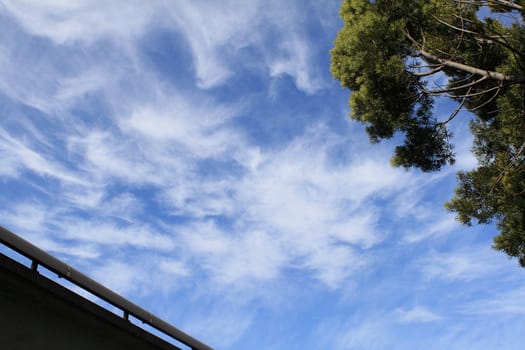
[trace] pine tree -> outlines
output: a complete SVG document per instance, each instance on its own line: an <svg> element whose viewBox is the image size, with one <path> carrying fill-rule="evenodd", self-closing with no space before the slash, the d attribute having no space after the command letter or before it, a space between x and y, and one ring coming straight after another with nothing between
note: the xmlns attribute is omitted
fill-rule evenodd
<svg viewBox="0 0 525 350"><path fill-rule="evenodd" d="M344 25L337 37L331 53L331 72L343 86L350 89L351 118L365 124L372 143L398 135L404 135L404 142L396 147L391 163L396 166L419 168L423 171L436 171L454 162L453 139L448 127L461 109L469 110L474 117L469 124L474 137L473 151L478 161L478 167L471 171L459 172L455 196L446 205L449 210L455 212L459 221L465 224L496 222L500 234L494 238L494 248L518 258L521 265L525 266L525 0L344 0L340 10ZM440 120L435 116L433 106L436 98L449 98L457 102L457 107L447 118ZM443 78L448 79L446 83L438 85Z"/></svg>

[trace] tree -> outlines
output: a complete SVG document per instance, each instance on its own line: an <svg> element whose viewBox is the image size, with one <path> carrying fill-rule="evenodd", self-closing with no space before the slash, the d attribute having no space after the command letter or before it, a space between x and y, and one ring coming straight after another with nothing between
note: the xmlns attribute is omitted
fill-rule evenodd
<svg viewBox="0 0 525 350"><path fill-rule="evenodd" d="M350 89L351 118L365 124L372 144L399 134L404 142L396 147L391 163L396 166L419 168L423 171L436 171L455 161L450 124L462 108L472 112L473 118L469 122L474 138L473 150L479 165L475 170L458 172L456 194L445 206L464 224L496 222L500 234L494 238L493 247L519 259L521 266L525 266L525 0L345 0L339 10L345 24L338 34L331 52L331 70L333 75L345 87ZM446 118L438 119L433 107L435 98L451 98L458 106Z"/></svg>

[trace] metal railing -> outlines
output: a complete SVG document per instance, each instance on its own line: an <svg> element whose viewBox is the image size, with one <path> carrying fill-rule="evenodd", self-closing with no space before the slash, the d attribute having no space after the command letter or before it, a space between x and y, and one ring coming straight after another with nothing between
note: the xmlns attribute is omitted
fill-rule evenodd
<svg viewBox="0 0 525 350"><path fill-rule="evenodd" d="M123 311L123 318L128 319L130 315L160 331L194 350L212 350L212 348L187 334L119 295L111 290L76 270L67 264L54 257L8 230L0 225L0 243L25 256L31 260L32 264L31 268L36 272L40 265L55 273L60 277L65 279L71 282Z"/></svg>

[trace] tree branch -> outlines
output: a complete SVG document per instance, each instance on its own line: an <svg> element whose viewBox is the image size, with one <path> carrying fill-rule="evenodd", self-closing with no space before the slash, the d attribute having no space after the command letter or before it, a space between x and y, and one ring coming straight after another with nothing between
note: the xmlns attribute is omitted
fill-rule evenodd
<svg viewBox="0 0 525 350"><path fill-rule="evenodd" d="M449 117L445 121L438 123L440 126L444 126L454 119L466 102L467 96L463 96L462 100L460 103ZM469 87L467 94L470 94L472 87Z"/></svg>
<svg viewBox="0 0 525 350"><path fill-rule="evenodd" d="M506 6L507 7L511 9L520 11L524 10L524 7L518 4L511 1L505 0L487 0L483 1L461 0L455 0L456 2L464 4L473 4L481 6L496 5Z"/></svg>
<svg viewBox="0 0 525 350"><path fill-rule="evenodd" d="M524 7L514 2L506 0L488 0L489 3L507 6L507 7L521 11L524 10Z"/></svg>
<svg viewBox="0 0 525 350"><path fill-rule="evenodd" d="M455 91L473 87L474 86L488 79L488 77L484 76L483 76L479 79L462 85L439 90L426 90L426 92L432 94L436 95L437 94L441 94ZM470 92L470 88L469 90L468 95ZM463 96L465 95L460 95Z"/></svg>
<svg viewBox="0 0 525 350"><path fill-rule="evenodd" d="M495 90L499 90L504 87L504 83L500 83L500 85L489 88L479 92L466 94L457 95L453 95L447 96L452 98L463 97L473 97L483 95L487 93Z"/></svg>
<svg viewBox="0 0 525 350"><path fill-rule="evenodd" d="M493 101L499 94L501 90L501 87L498 87L496 90L496 92L492 97L481 104L473 108L471 108L468 110L472 112L481 108Z"/></svg>
<svg viewBox="0 0 525 350"><path fill-rule="evenodd" d="M453 61L440 58L427 51L422 49L418 51L422 56L433 61L437 61L447 67L467 72L494 80L501 81L516 83L525 83L525 77L519 77L508 75L498 72L493 71L485 70Z"/></svg>
<svg viewBox="0 0 525 350"><path fill-rule="evenodd" d="M431 75L436 73L442 70L443 69L443 65L439 65L438 67L433 69L429 71L423 72L410 72L410 74L411 74L418 77L422 77Z"/></svg>
<svg viewBox="0 0 525 350"><path fill-rule="evenodd" d="M521 146L517 153L509 160L507 164L504 168L500 173L496 181L491 187L489 194L492 194L495 188L498 184L503 178L507 170L510 169L514 162L521 154L524 151L525 147L525 141Z"/></svg>
<svg viewBox="0 0 525 350"><path fill-rule="evenodd" d="M480 33L469 30L464 28L460 28L449 23L433 15L432 17L437 21L442 24L450 28L460 32L463 33L478 35L482 36L481 35Z"/></svg>
<svg viewBox="0 0 525 350"><path fill-rule="evenodd" d="M488 36L484 34L455 26L435 16L432 16L435 20L442 24L463 34L471 34L475 36L474 39L481 43L485 42L489 44L492 43L496 43L508 49L518 56L524 57L523 53L517 50L509 44L504 36L500 35ZM463 21L463 17L459 18ZM461 41L463 37L462 35ZM502 40L498 40L501 38Z"/></svg>
<svg viewBox="0 0 525 350"><path fill-rule="evenodd" d="M493 71L485 70L475 67L467 65L454 61L440 58L427 51L423 49L422 45L417 42L406 30L405 35L415 46L419 48L419 54L424 57L430 60L435 61L440 63L447 67L452 68L477 75L489 78L493 80L509 82L516 83L525 83L525 77L523 76L518 77L514 76L506 75L502 73Z"/></svg>

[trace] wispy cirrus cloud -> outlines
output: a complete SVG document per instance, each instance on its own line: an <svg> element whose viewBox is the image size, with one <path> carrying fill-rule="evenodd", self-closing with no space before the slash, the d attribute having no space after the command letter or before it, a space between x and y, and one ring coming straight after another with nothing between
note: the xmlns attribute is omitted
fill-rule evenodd
<svg viewBox="0 0 525 350"><path fill-rule="evenodd" d="M525 304L524 300L525 292L525 287L521 286L517 286L516 288L510 290L493 292L491 296L472 301L467 303L461 307L461 312L468 315L492 315L496 314L519 315L525 314Z"/></svg>
<svg viewBox="0 0 525 350"><path fill-rule="evenodd" d="M423 306L418 305L410 309L403 309L399 308L394 311L394 315L398 318L398 322L405 323L411 323L432 322L437 321L443 319L439 315L429 310Z"/></svg>
<svg viewBox="0 0 525 350"><path fill-rule="evenodd" d="M88 53L98 40L110 39L114 54L77 56L86 67L71 66L61 69L61 60L50 56L49 60L21 62L17 67L13 54L14 46L8 46L12 71L34 63L42 73L38 88L30 94L9 95L56 118L57 110L66 123L55 123L47 127L57 134L61 144L31 148L17 137L6 132L3 143L10 174L32 171L39 177L52 176L58 183L52 194L61 205L50 211L51 202L36 208L39 225L29 228L19 220L15 227L44 232L56 243L45 245L54 250L60 244L91 244L91 253L79 252L78 258L107 256L127 248L172 255L176 261L190 261L191 268L200 271L213 283L243 285L266 284L281 278L288 269L304 272L334 291L369 263L367 251L384 240L385 234L378 225L385 213L371 201L395 197L414 184L414 176L390 169L383 156L361 156L363 149L357 148L347 162L334 162L330 154L333 147L344 147L345 140L321 124L311 126L306 132L274 149L264 149L248 140L243 130L232 124L250 107L244 101L228 104L217 102L204 93L183 94L149 74L140 58L121 46L133 46L150 27L150 19L161 7L156 3L142 13L132 14L137 23L114 21L119 29L114 31L111 24L96 26L99 22L111 20L113 5L97 10L90 2L72 4L50 3L48 7L9 3L6 8L28 32L52 40L54 44L40 43L50 52L63 50L64 56L71 45L84 45ZM207 89L223 84L235 74L233 52L251 46L257 53L269 41L275 41L277 50L261 52L263 71L274 77L290 75L298 89L311 94L323 87L323 80L310 62L316 54L294 16L297 4L289 5L288 12L277 3L239 5L233 2L222 6L200 3L176 3L168 9L172 22L165 18L160 25L169 27L175 25L187 39L193 54L198 86ZM72 111L83 103L85 96L94 95L107 107L94 120L77 117ZM115 285L119 290L130 290L131 270L124 262L112 260L114 270L125 270ZM8 92L25 91L31 83L30 75L14 90L7 86L16 79L7 74L3 87ZM142 209L153 202L161 210L153 217ZM145 187L151 196L144 205L136 194ZM188 265L170 265L169 272L187 273ZM150 219L161 223L160 229L141 222ZM181 218L182 224L171 224L172 218ZM64 19L56 24L50 13ZM140 11L140 6L133 10L124 5L123 11ZM257 15L261 8L265 9L263 17Z"/></svg>
<svg viewBox="0 0 525 350"><path fill-rule="evenodd" d="M101 246L125 244L136 247L163 251L172 250L176 241L182 243L193 257L194 263L220 284L241 283L245 280L260 282L277 278L288 268L310 271L314 277L331 288L336 288L354 273L366 266L368 256L359 251L371 249L385 237L376 224L384 214L377 206L374 211L371 199L394 197L414 182L400 171L389 169L382 158L369 158L364 162L332 163L330 149L344 140L321 125L316 126L278 151L263 151L246 141L238 131L226 125L232 112L222 113L219 106L217 117L209 113L209 121L191 124L190 131L180 133L175 122L173 134L166 135L166 124L151 123L149 129L140 130L125 123L130 119L123 117L124 123L113 131L91 131L81 137L74 134L68 138L68 148L77 160L74 173L90 179L91 185L65 186L62 195L69 204L102 218L85 220L73 217L69 220L46 219L60 229L60 237L74 241L89 241ZM167 234L154 235L142 225L133 222L132 213L141 214L141 205L133 194L108 195L115 181L124 181L128 186L147 185L170 213L186 216L184 228L175 226L176 234L168 238ZM211 158L226 164L236 164L239 172L217 173L197 172L198 164ZM229 153L213 147L208 149L199 142L204 136L212 141L217 129L229 135L227 143L219 142ZM153 112L140 115L156 118L179 119L186 123L189 115L174 109L170 115ZM169 152L173 145L183 146L185 153ZM130 224L116 224L115 219L132 220ZM369 204L366 213L361 209L364 202ZM221 218L231 222L225 226L220 224ZM68 213L66 204L61 213ZM132 119L138 113L131 111Z"/></svg>
<svg viewBox="0 0 525 350"><path fill-rule="evenodd" d="M315 93L326 86L326 82L312 64L317 49L305 39L300 24L301 19L298 15L297 6L312 6L308 3L282 3L275 1L266 2L254 1L249 2L239 1L229 1L218 4L197 1L191 3L177 3L170 7L170 13L175 23L184 33L194 55L196 75L199 86L206 89L220 85L235 74L236 66L252 67L258 61L263 64L263 69L272 77L287 75L293 78L298 89L310 93ZM262 48L269 42L274 42L277 54ZM243 56L242 49L250 49L256 52L256 56Z"/></svg>
<svg viewBox="0 0 525 350"><path fill-rule="evenodd" d="M497 274L504 262L501 255L487 247L475 247L477 248L464 249L451 252L443 252L441 253L434 251L421 259L420 264L421 272L425 279L441 279L447 281L466 281L466 282L485 277L492 274Z"/></svg>
<svg viewBox="0 0 525 350"><path fill-rule="evenodd" d="M198 1L194 2L183 2L173 3L169 8L169 13L175 24L183 33L192 51L194 58L195 72L198 85L203 88L211 88L225 82L234 72L234 68L228 62L232 55L232 51L236 51L246 46L252 45L256 39L256 29L260 20L258 15L261 5L259 1L246 2L240 1L227 1L220 4Z"/></svg>
<svg viewBox="0 0 525 350"><path fill-rule="evenodd" d="M86 183L84 179L71 171L54 160L45 158L42 153L36 150L30 145L19 139L12 136L4 129L0 129L0 149L5 167L6 175L14 176L23 168L29 170L38 175L43 176L48 176L65 183L72 183L79 184Z"/></svg>
<svg viewBox="0 0 525 350"><path fill-rule="evenodd" d="M309 4L288 3L284 5L276 1L267 2L251 1L229 1L216 4L202 1L167 3L159 1L152 1L147 3L119 1L101 5L98 1L83 0L65 3L54 1L41 2L37 5L24 1L20 2L8 1L3 4L4 12L14 17L28 33L51 39L56 45L69 45L77 43L91 45L100 40L109 40L127 50L134 47L141 36L156 26L175 29L182 32L193 54L195 71L198 85L206 90L222 84L235 74L237 65L254 66L253 57L247 56L245 61L237 58L244 48L252 48L259 56L259 60L269 76L276 77L284 74L292 77L299 89L309 93L314 93L326 86L321 74L311 65L317 50L305 38L297 6L313 6ZM276 42L277 55L263 49L269 40ZM91 78L78 81L85 88L89 88L98 82ZM63 98L68 97L67 80L58 95ZM74 91L78 93L78 85Z"/></svg>
<svg viewBox="0 0 525 350"><path fill-rule="evenodd" d="M309 94L314 94L328 85L311 67L313 51L308 42L296 35L292 34L291 37L284 39L281 45L280 55L276 57L272 57L268 58L268 65L270 76L276 78L286 75L293 77L297 88Z"/></svg>
<svg viewBox="0 0 525 350"><path fill-rule="evenodd" d="M225 303L224 305L208 307L205 312L195 312L189 315L184 321L184 328L194 333L200 334L218 347L228 348L235 344L253 324L256 314L256 310L244 307L240 307L234 304Z"/></svg>
<svg viewBox="0 0 525 350"><path fill-rule="evenodd" d="M18 20L29 33L50 38L58 45L70 44L79 41L90 43L108 36L119 38L125 38L142 34L154 15L159 8L159 2L155 1L147 4L140 1L116 1L109 3L101 3L95 0L82 0L66 1L47 0L36 3L30 1L7 1L2 2L2 9Z"/></svg>

